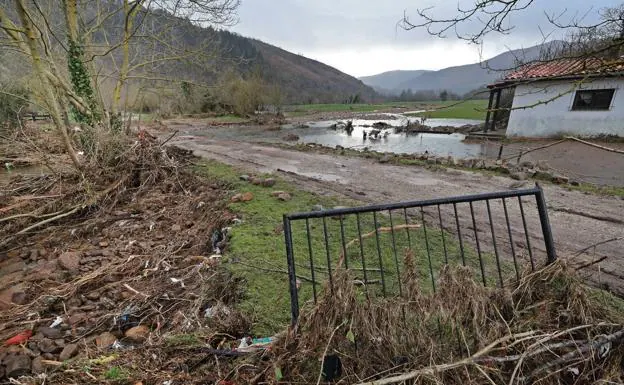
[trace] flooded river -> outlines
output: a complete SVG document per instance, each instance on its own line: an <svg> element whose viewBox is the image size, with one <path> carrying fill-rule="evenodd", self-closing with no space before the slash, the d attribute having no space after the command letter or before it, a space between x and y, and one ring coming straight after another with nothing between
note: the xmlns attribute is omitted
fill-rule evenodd
<svg viewBox="0 0 624 385"><path fill-rule="evenodd" d="M331 128L339 121L319 121L306 123L307 128L295 128L291 125L286 125L285 129L291 128L299 137L301 142L319 144L332 147L339 146L354 149L367 149L384 152L415 154L427 153L435 155L462 158L485 156L495 151L499 147L493 143L465 143L465 135L457 133L451 134L423 133L413 134L397 133L394 128L405 126L409 120L415 121L419 118L409 118L403 115L395 114L387 114L388 119L380 120L370 120L358 119L352 120L353 126L353 131L349 133L343 129ZM431 127L447 126L458 127L483 123L479 120L461 119L427 119L424 124ZM372 125L378 122L386 124L387 128L383 129L379 138L364 137L364 133L369 134L372 129Z"/></svg>

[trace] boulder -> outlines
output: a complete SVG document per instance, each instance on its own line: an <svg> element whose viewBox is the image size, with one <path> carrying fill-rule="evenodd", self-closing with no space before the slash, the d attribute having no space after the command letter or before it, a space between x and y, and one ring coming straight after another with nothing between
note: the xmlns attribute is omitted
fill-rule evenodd
<svg viewBox="0 0 624 385"><path fill-rule="evenodd" d="M38 374L43 373L45 372L45 368L42 361L45 359L41 356L36 356L32 361L31 368L31 372L34 374Z"/></svg>
<svg viewBox="0 0 624 385"><path fill-rule="evenodd" d="M262 181L262 186L265 187L272 187L276 184L276 180L273 178L268 178Z"/></svg>
<svg viewBox="0 0 624 385"><path fill-rule="evenodd" d="M96 345L100 348L106 348L112 345L117 339L117 337L112 334L108 332L105 332L96 337L95 342L96 340Z"/></svg>
<svg viewBox="0 0 624 385"><path fill-rule="evenodd" d="M385 164L383 163L389 163L391 159L391 156L387 154L385 155L379 159L379 163Z"/></svg>
<svg viewBox="0 0 624 385"><path fill-rule="evenodd" d="M285 192L283 192L277 196L277 200L278 199L282 201L289 201L293 198L292 197L289 193Z"/></svg>
<svg viewBox="0 0 624 385"><path fill-rule="evenodd" d="M62 351L59 356L59 360L62 361L68 360L76 355L78 351L78 345L74 344L67 344Z"/></svg>
<svg viewBox="0 0 624 385"><path fill-rule="evenodd" d="M514 172L510 174L510 177L515 180L522 181L529 179L527 173L523 172Z"/></svg>
<svg viewBox="0 0 624 385"><path fill-rule="evenodd" d="M81 255L77 252L63 252L59 257L58 262L61 267L66 270L71 271L78 271L80 266Z"/></svg>
<svg viewBox="0 0 624 385"><path fill-rule="evenodd" d="M141 343L145 341L149 337L150 331L148 327L144 325L140 325L129 329L125 332L125 337L130 340L134 342Z"/></svg>
<svg viewBox="0 0 624 385"><path fill-rule="evenodd" d="M4 361L6 369L6 377L13 378L23 376L29 374L31 371L31 367L32 365L30 357L26 355L12 355L5 358Z"/></svg>
<svg viewBox="0 0 624 385"><path fill-rule="evenodd" d="M36 330L40 333L46 338L53 339L57 339L62 338L62 333L60 329L53 328L47 327L40 327Z"/></svg>
<svg viewBox="0 0 624 385"><path fill-rule="evenodd" d="M48 338L44 338L43 340L38 343L38 347L41 352L48 353L52 353L61 349L54 343L54 341Z"/></svg>

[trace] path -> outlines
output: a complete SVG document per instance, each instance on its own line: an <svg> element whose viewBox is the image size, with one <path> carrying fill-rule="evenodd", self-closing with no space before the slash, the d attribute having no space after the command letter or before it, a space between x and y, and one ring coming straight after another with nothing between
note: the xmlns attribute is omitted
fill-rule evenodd
<svg viewBox="0 0 624 385"><path fill-rule="evenodd" d="M373 160L307 152L294 151L244 142L208 139L204 137L181 137L171 142L176 145L193 150L197 155L258 172L276 172L293 181L302 189L324 194L331 193L349 197L365 204L403 201L507 190L512 182L510 178L456 170L432 171L421 167L380 164ZM557 251L560 257L571 258L578 251L601 241L624 236L624 200L619 198L586 194L553 185L545 185L544 189ZM591 262L606 256L604 261L583 270L593 282L624 294L624 240L602 245L592 250L592 254L574 258L576 263ZM529 229L539 229L538 216L529 216ZM493 208L493 216L500 218L504 215L501 208L497 206ZM536 246L543 248L543 243L535 242ZM538 240L538 234L530 234Z"/></svg>

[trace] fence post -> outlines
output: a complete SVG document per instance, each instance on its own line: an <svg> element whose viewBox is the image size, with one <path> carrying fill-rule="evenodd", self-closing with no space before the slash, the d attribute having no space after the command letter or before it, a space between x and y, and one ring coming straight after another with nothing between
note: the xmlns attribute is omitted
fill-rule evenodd
<svg viewBox="0 0 624 385"><path fill-rule="evenodd" d="M544 238L545 245L547 254L547 260L548 264L555 262L557 258L555 248L553 237L548 215L545 198L542 187L536 183L536 187L539 189L536 195L536 201L539 214L542 231Z"/></svg>
<svg viewBox="0 0 624 385"><path fill-rule="evenodd" d="M283 215L283 224L285 241L287 258L289 279L289 284L291 304L291 324L294 328L297 322L299 314L299 305L298 298L297 279L296 275L292 239L292 234L291 223L287 215Z"/></svg>

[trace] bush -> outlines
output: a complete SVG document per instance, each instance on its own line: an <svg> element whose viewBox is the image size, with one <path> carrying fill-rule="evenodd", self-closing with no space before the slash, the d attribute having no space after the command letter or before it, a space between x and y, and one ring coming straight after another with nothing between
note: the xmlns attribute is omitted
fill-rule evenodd
<svg viewBox="0 0 624 385"><path fill-rule="evenodd" d="M11 85L0 84L0 89L4 91L0 93L0 130L13 128L17 125L19 118L19 114L22 113L29 103L25 100L28 98L29 94L28 90L23 87Z"/></svg>

